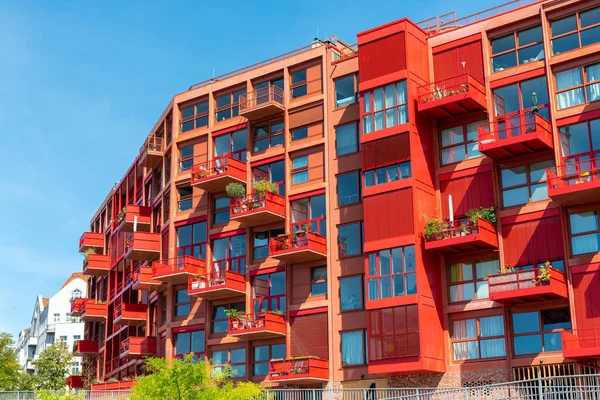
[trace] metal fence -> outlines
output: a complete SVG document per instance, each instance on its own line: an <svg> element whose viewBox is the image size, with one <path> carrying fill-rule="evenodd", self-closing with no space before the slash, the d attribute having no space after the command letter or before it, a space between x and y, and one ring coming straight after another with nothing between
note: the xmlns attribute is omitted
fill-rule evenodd
<svg viewBox="0 0 600 400"><path fill-rule="evenodd" d="M73 395L73 400L109 400L118 399L125 400L129 398L129 391L95 391L71 390L67 392L63 391L55 391L50 393L58 395L67 393ZM38 397L34 391L9 391L7 392L0 392L0 400L38 400Z"/></svg>

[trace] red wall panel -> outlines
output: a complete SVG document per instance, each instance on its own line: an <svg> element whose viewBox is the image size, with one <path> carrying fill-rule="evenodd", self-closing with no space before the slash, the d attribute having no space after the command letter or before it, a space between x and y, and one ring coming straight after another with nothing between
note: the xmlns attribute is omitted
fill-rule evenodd
<svg viewBox="0 0 600 400"><path fill-rule="evenodd" d="M409 305L383 309L368 311L367 324L369 347L368 349L369 361L378 361L399 358L419 356L420 352L419 318L417 305Z"/></svg>
<svg viewBox="0 0 600 400"><path fill-rule="evenodd" d="M400 32L359 46L359 68L361 76L361 81L367 81L371 79L378 78L402 70L406 69L406 55L405 32Z"/></svg>
<svg viewBox="0 0 600 400"><path fill-rule="evenodd" d="M363 145L363 170L370 169L390 164L402 160L406 160L410 158L410 142L408 133L403 133L405 134L396 135L371 142L368 142Z"/></svg>
<svg viewBox="0 0 600 400"><path fill-rule="evenodd" d="M311 315L297 316L290 319L290 341L291 345L290 352L290 357L305 356L317 356L325 360L329 359L328 354L328 333L327 313L320 313Z"/></svg>
<svg viewBox="0 0 600 400"><path fill-rule="evenodd" d="M577 328L589 328L600 327L600 302L598 301L600 290L600 271L596 270L590 272L573 274L573 287L575 308L577 323Z"/></svg>
<svg viewBox="0 0 600 400"><path fill-rule="evenodd" d="M442 217L449 218L449 196L452 195L453 207L455 216L464 216L471 208L486 207L490 207L494 205L494 198L493 179L491 169L471 175L447 180L440 182Z"/></svg>
<svg viewBox="0 0 600 400"><path fill-rule="evenodd" d="M412 189L408 188L391 192L365 197L363 201L364 209L364 226L365 242L374 241L412 234L414 232L413 225L413 208Z"/></svg>
<svg viewBox="0 0 600 400"><path fill-rule="evenodd" d="M484 83L483 60L482 45L481 41L474 41L433 55L434 71L434 81L438 81L454 77L466 73L468 73L480 82ZM461 66L463 61L465 62L465 67Z"/></svg>
<svg viewBox="0 0 600 400"><path fill-rule="evenodd" d="M525 265L557 258L562 258L564 254L564 248L561 233L562 231L560 217L559 215L554 215L531 221L518 222L512 224L502 225L502 233L504 249L504 259L505 265Z"/></svg>

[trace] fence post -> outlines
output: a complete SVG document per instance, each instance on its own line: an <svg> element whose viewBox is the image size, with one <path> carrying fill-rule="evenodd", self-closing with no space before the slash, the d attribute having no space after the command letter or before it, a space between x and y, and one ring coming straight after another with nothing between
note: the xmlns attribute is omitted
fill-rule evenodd
<svg viewBox="0 0 600 400"><path fill-rule="evenodd" d="M316 400L316 389L312 389L312 400Z"/></svg>
<svg viewBox="0 0 600 400"><path fill-rule="evenodd" d="M363 398L364 400L368 400L367 395L368 397L368 390L363 388L362 391L363 389Z"/></svg>
<svg viewBox="0 0 600 400"><path fill-rule="evenodd" d="M540 378L538 378L538 390L539 394L538 398L541 400L544 399L543 392L542 379Z"/></svg>
<svg viewBox="0 0 600 400"><path fill-rule="evenodd" d="M415 394L416 396L416 400L420 400L421 396L420 398L420 392L419 388L416 388Z"/></svg>
<svg viewBox="0 0 600 400"><path fill-rule="evenodd" d="M469 395L468 388L463 389L464 391L464 396L465 400L469 400Z"/></svg>

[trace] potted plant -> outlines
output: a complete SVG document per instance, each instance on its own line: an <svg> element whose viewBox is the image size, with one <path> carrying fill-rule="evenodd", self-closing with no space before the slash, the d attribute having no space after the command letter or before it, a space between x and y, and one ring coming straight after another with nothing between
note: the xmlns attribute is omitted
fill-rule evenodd
<svg viewBox="0 0 600 400"><path fill-rule="evenodd" d="M84 253L84 259L83 263L85 267L86 266L88 265L89 257L90 254L96 254L96 250L93 248L88 248L90 249L86 249Z"/></svg>
<svg viewBox="0 0 600 400"><path fill-rule="evenodd" d="M536 277L532 280L536 285L540 286L544 286L549 284L551 278L552 266L550 262L546 260L545 264L538 269L538 276Z"/></svg>
<svg viewBox="0 0 600 400"><path fill-rule="evenodd" d="M104 382L107 383L117 383L118 381L118 379L114 378L109 378Z"/></svg>
<svg viewBox="0 0 600 400"><path fill-rule="evenodd" d="M469 219L473 225L477 224L479 218L486 220L492 224L496 223L496 216L494 207L487 207L489 208L479 207L481 208L470 209L466 214Z"/></svg>
<svg viewBox="0 0 600 400"><path fill-rule="evenodd" d="M425 236L428 241L434 239L440 232L441 234L441 227L442 221L436 218L434 219L428 220L425 226L424 231Z"/></svg>
<svg viewBox="0 0 600 400"><path fill-rule="evenodd" d="M206 287L206 283L204 275L194 274L193 279L191 283L191 289L194 290L201 289Z"/></svg>
<svg viewBox="0 0 600 400"><path fill-rule="evenodd" d="M226 192L229 198L237 198L242 197L246 195L246 191L244 185L241 184L237 182L230 182L226 187Z"/></svg>
<svg viewBox="0 0 600 400"><path fill-rule="evenodd" d="M241 311L238 310L233 308L234 309L227 309L226 308L225 313L229 319L230 318L232 325L232 329L238 329L239 325L239 318L244 315L245 315L245 312Z"/></svg>
<svg viewBox="0 0 600 400"><path fill-rule="evenodd" d="M277 184L273 183L271 183L268 179L264 178L254 182L253 187L254 192L259 194L263 199L265 195L268 192L275 194L277 194Z"/></svg>
<svg viewBox="0 0 600 400"><path fill-rule="evenodd" d="M460 227L459 225L460 236L466 236L469 232L468 233L468 228L466 224L462 223L461 223Z"/></svg>

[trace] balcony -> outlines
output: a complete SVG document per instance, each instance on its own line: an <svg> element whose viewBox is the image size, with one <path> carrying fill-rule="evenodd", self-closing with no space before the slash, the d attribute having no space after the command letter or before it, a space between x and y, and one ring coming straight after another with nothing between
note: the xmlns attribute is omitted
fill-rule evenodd
<svg viewBox="0 0 600 400"><path fill-rule="evenodd" d="M142 267L138 266L133 272L132 277L132 290L139 290L154 291L159 289L163 282L153 279L153 274L152 267Z"/></svg>
<svg viewBox="0 0 600 400"><path fill-rule="evenodd" d="M151 207L135 205L126 205L120 212L114 222L115 226L115 232L132 232L137 231L146 232L150 232L151 228L152 214L152 209Z"/></svg>
<svg viewBox="0 0 600 400"><path fill-rule="evenodd" d="M120 342L119 356L120 358L135 359L140 359L156 355L157 351L157 342L155 337L143 337L131 336Z"/></svg>
<svg viewBox="0 0 600 400"><path fill-rule="evenodd" d="M73 355L75 356L94 355L98 353L99 346L97 340L76 340L73 345Z"/></svg>
<svg viewBox="0 0 600 400"><path fill-rule="evenodd" d="M142 326L146 324L148 307L147 304L127 303L122 303L115 306L113 314L113 322L115 325L119 325Z"/></svg>
<svg viewBox="0 0 600 400"><path fill-rule="evenodd" d="M205 261L189 256L181 256L173 258L154 262L152 268L152 274L154 279L167 283L178 284L188 282L188 277L192 275L197 275L204 274L206 270L206 265Z"/></svg>
<svg viewBox="0 0 600 400"><path fill-rule="evenodd" d="M270 239L269 246L270 256L284 262L292 264L325 259L327 256L326 237L320 235L311 231L307 232L281 235Z"/></svg>
<svg viewBox="0 0 600 400"><path fill-rule="evenodd" d="M84 377L80 375L71 375L65 379L66 385L71 389L82 389L84 385L84 380L83 382Z"/></svg>
<svg viewBox="0 0 600 400"><path fill-rule="evenodd" d="M576 329L570 332L566 331L562 331L562 342L563 354L565 358L582 361L589 360L596 360L600 359L600 327L593 328L588 328Z"/></svg>
<svg viewBox="0 0 600 400"><path fill-rule="evenodd" d="M84 258L82 271L84 275L100 276L107 275L110 269L110 258L108 255L98 254L86 253Z"/></svg>
<svg viewBox="0 0 600 400"><path fill-rule="evenodd" d="M223 271L214 271L203 275L189 276L188 281L188 294L211 300L233 297L246 294L246 283L244 274L242 274L227 270Z"/></svg>
<svg viewBox="0 0 600 400"><path fill-rule="evenodd" d="M79 243L79 252L95 251L97 253L102 253L104 249L104 233L86 232L81 236Z"/></svg>
<svg viewBox="0 0 600 400"><path fill-rule="evenodd" d="M490 300L499 302L505 304L512 304L560 299L568 299L568 290L564 274L557 270L552 270L550 274L550 280L537 283L535 279L539 276L537 268L528 270L521 270L488 276L489 296Z"/></svg>
<svg viewBox="0 0 600 400"><path fill-rule="evenodd" d="M212 160L202 164L197 164L192 167L191 180L191 185L202 189L211 193L216 193L225 191L225 187L232 182L237 182L246 185L246 163L234 158L232 155L222 155L216 157Z"/></svg>
<svg viewBox="0 0 600 400"><path fill-rule="evenodd" d="M81 316L81 312L86 301L89 301L89 299L83 298L76 298L71 300L71 311L70 315L73 317L77 317Z"/></svg>
<svg viewBox="0 0 600 400"><path fill-rule="evenodd" d="M164 139L155 135L150 135L146 140L144 144L140 150L139 164L147 168L161 168L164 154Z"/></svg>
<svg viewBox="0 0 600 400"><path fill-rule="evenodd" d="M255 226L264 225L285 220L285 199L281 196L270 192L262 193L255 192L244 197L232 198L230 201L230 220L237 221L247 226Z"/></svg>
<svg viewBox="0 0 600 400"><path fill-rule="evenodd" d="M254 315L246 315L229 318L229 335L236 337L244 337L250 340L273 338L285 336L286 332L286 325L284 315L270 312L265 312Z"/></svg>
<svg viewBox="0 0 600 400"><path fill-rule="evenodd" d="M566 206L570 206L600 201L600 158L588 160L579 160L560 166L547 169L547 174L548 196L554 200Z"/></svg>
<svg viewBox="0 0 600 400"><path fill-rule="evenodd" d="M82 322L83 321L104 322L107 318L108 308L106 303L97 303L97 301L93 299L86 299L81 308L80 314Z"/></svg>
<svg viewBox="0 0 600 400"><path fill-rule="evenodd" d="M426 250L434 251L440 253L455 253L498 248L498 240L496 230L493 224L488 221L478 217L477 224L468 219L456 220L452 222L448 221L444 221L439 224L437 232L426 240L425 245Z"/></svg>
<svg viewBox="0 0 600 400"><path fill-rule="evenodd" d="M125 259L128 260L151 261L158 259L160 256L160 233L134 232L127 236L125 247Z"/></svg>
<svg viewBox="0 0 600 400"><path fill-rule="evenodd" d="M305 384L316 384L328 381L329 377L328 361L317 358L309 357L296 357L288 359L272 359L269 363L269 374L266 380L273 383L290 384L298 385Z"/></svg>
<svg viewBox="0 0 600 400"><path fill-rule="evenodd" d="M463 115L474 112L486 110L487 106L484 85L479 82L469 74L463 74L458 76L418 87L418 111L426 114L432 118L437 120Z"/></svg>
<svg viewBox="0 0 600 400"><path fill-rule="evenodd" d="M38 337L36 336L30 336L27 342L28 346L35 347L37 347L38 343Z"/></svg>
<svg viewBox="0 0 600 400"><path fill-rule="evenodd" d="M493 123L483 124L478 127L478 141L479 151L484 154L497 160L504 160L520 156L541 152L551 152L553 148L552 128L550 123L538 113L533 113L529 111L520 111L522 112L505 116L497 117Z"/></svg>
<svg viewBox="0 0 600 400"><path fill-rule="evenodd" d="M277 86L269 84L269 86L257 89L253 92L243 94L239 96L239 115L247 118L252 121L283 114L285 110L284 102L283 89Z"/></svg>

